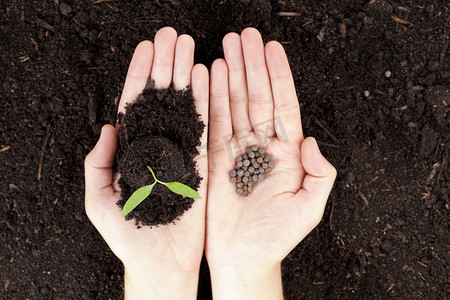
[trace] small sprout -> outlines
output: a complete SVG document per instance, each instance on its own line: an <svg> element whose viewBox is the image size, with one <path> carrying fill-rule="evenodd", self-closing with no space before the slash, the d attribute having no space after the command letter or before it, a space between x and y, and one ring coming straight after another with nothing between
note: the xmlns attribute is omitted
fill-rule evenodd
<svg viewBox="0 0 450 300"><path fill-rule="evenodd" d="M124 206L122 210L122 217L124 217L133 210L146 198L149 196L155 184L158 183L162 184L166 186L173 192L180 195L191 198L200 199L202 198L196 191L189 187L179 182L168 182L170 183L163 182L157 179L152 169L148 166L147 166L153 177L155 181L154 183L150 185L144 186L136 190L127 201Z"/></svg>

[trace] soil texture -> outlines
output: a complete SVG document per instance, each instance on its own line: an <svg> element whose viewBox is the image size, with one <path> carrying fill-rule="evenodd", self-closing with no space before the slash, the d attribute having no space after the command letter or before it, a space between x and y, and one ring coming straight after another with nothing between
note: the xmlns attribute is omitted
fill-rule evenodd
<svg viewBox="0 0 450 300"><path fill-rule="evenodd" d="M83 159L96 143L102 124L116 124L117 105L133 50L141 40L152 39L159 28L172 25L179 34L190 34L196 42L195 61L210 66L214 58L223 57L221 42L226 33L252 26L260 30L265 42L278 39L285 48L291 65L300 103L305 136L316 136L323 153L338 169L338 177L326 207L322 223L289 254L282 264L285 299L446 299L450 293L449 269L450 179L449 165L450 141L449 107L450 99L450 9L447 0L344 0L340 1L246 0L206 1L202 0L112 1L70 0L0 0L0 158L0 299L123 299L123 267L84 214ZM211 290L207 265L202 264L198 299L211 299ZM181 151L190 143L174 133L152 132L144 135L166 138ZM122 152L134 140L152 137L135 136L120 147ZM135 123L155 122L166 121L148 118ZM188 169L190 160L183 156L184 168Z"/></svg>
<svg viewBox="0 0 450 300"><path fill-rule="evenodd" d="M122 208L133 192L143 186L152 184L155 180L146 166L150 166L158 179L163 182L180 182L196 190L200 184L201 178L196 170L194 157L199 154L197 147L201 145L200 141L205 125L198 118L190 90L177 92L171 88L163 90L153 90L153 81L138 97L138 101L127 107L125 115L119 115L119 148L117 154L118 170L120 177L118 183L121 189L121 199L117 203ZM145 225L149 226L171 223L192 206L194 199L175 194L162 184L155 184L150 195L125 217L127 220L135 219L137 226Z"/></svg>

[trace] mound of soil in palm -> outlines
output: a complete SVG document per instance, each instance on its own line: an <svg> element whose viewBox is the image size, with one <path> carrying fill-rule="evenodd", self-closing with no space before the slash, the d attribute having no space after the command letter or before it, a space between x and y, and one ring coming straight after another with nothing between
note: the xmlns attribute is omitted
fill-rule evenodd
<svg viewBox="0 0 450 300"><path fill-rule="evenodd" d="M117 162L118 170L121 175L118 183L121 189L121 199L117 204L122 207L135 190L143 186L152 184L154 180L147 166L150 166L159 180L165 182L177 181L197 190L202 179L197 172L193 159L198 153L197 147L205 126L199 119L195 110L194 101L189 90L176 92L172 89L154 90L152 82L138 98L137 102L127 107L125 115L119 114L119 148L117 154ZM174 221L193 205L194 199L175 194L162 184L156 184L148 197L126 216L127 220L134 219L137 226L167 224Z"/></svg>

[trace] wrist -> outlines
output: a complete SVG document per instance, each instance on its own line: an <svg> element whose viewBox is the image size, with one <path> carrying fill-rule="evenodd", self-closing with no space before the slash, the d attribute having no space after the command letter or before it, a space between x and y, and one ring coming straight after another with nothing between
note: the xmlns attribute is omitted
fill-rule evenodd
<svg viewBox="0 0 450 300"><path fill-rule="evenodd" d="M214 265L210 266L212 290L214 299L283 299L281 275L281 263L258 266L238 266L234 265L220 266Z"/></svg>
<svg viewBox="0 0 450 300"><path fill-rule="evenodd" d="M196 299L198 282L198 271L194 272L182 272L174 271L174 272L158 270L152 270L149 268L133 268L125 266L124 277L125 300L142 299Z"/></svg>

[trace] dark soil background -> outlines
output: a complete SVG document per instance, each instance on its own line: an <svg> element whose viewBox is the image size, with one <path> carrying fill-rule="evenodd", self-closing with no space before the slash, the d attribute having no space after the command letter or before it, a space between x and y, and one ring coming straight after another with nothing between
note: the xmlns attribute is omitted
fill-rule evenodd
<svg viewBox="0 0 450 300"><path fill-rule="evenodd" d="M84 213L83 159L95 143L102 125L116 121L116 107L134 47L143 39L152 39L158 28L172 25L178 32L191 34L197 42L196 60L209 66L214 58L222 57L221 38L229 31L239 31L249 25L260 29L265 41L277 40L284 44L291 63L300 100L305 134L318 137L323 152L338 169L339 175L321 223L283 262L283 283L287 299L447 299L450 292L449 267L449 145L450 61L449 46L450 16L448 0L399 1L384 0L302 1L278 0L202 1L198 0L112 1L50 1L0 0L0 64L1 69L0 118L0 294L3 299L120 299L122 295L123 273L121 264L109 250ZM200 298L208 299L208 282L203 275Z"/></svg>

